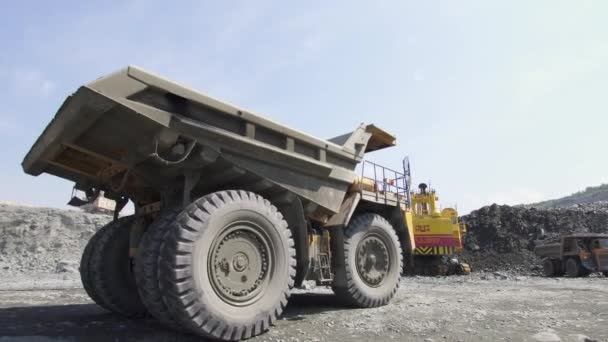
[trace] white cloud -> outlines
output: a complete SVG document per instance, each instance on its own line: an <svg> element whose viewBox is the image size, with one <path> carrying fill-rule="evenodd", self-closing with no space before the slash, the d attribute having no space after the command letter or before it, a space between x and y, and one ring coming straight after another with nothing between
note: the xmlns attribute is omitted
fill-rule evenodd
<svg viewBox="0 0 608 342"><path fill-rule="evenodd" d="M44 76L40 71L33 69L24 69L15 69L14 75L15 89L20 93L28 93L28 95L33 95L45 97L49 95L55 88L55 83L44 77Z"/></svg>

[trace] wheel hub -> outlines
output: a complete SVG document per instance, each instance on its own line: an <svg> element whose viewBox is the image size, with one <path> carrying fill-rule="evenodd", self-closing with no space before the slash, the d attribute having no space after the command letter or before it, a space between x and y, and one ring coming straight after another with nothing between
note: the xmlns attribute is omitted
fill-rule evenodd
<svg viewBox="0 0 608 342"><path fill-rule="evenodd" d="M380 286L388 273L389 265L389 253L386 244L379 238L375 236L369 236L361 240L357 249L356 261L357 265L357 270L362 280L368 285L374 287Z"/></svg>
<svg viewBox="0 0 608 342"><path fill-rule="evenodd" d="M264 237L257 231L248 227L239 226L229 230L220 236L219 242L214 245L210 252L209 264L210 280L215 292L226 302L235 305L244 305L251 300L255 299L263 290L270 265L268 257L270 251Z"/></svg>
<svg viewBox="0 0 608 342"><path fill-rule="evenodd" d="M249 263L248 257L245 253L239 252L233 258L233 268L238 272L242 272L248 267Z"/></svg>

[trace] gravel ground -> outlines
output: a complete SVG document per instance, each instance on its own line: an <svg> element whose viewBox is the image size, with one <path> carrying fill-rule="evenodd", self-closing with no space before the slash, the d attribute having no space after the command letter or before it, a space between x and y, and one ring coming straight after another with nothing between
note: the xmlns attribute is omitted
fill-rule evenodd
<svg viewBox="0 0 608 342"><path fill-rule="evenodd" d="M374 309L348 309L337 303L329 290L319 289L308 291L296 290L283 317L271 331L250 341L388 341L608 341L608 279L603 277L580 279L528 277L522 276L538 265L538 260L531 255L530 248L541 233L548 237L558 234L557 227L581 226L582 221L589 231L604 229L608 213L596 208L588 209L541 211L529 209L492 206L468 216L471 240L475 251L470 255L474 269L505 272L501 273L474 273L468 276L441 278L412 277L404 279L396 297L390 305ZM91 302L82 289L77 268L82 250L90 236L109 220L109 216L86 214L78 211L28 207L0 204L0 342L11 341L199 341L199 338L164 330L154 320L129 320L107 312Z"/></svg>
<svg viewBox="0 0 608 342"><path fill-rule="evenodd" d="M582 279L527 277L486 273L478 273L473 275L438 278L413 277L404 279L397 295L390 305L374 309L351 309L343 307L334 301L330 291L323 289L308 291L296 290L283 317L271 331L250 341L511 341L608 341L608 279L600 276ZM196 337L179 334L159 328L159 324L152 320L129 320L110 313L91 303L83 290L74 285L74 279L64 279L65 288L61 288L61 279L31 283L32 279L21 277L18 281L21 288L29 286L30 290L16 290L5 282L0 292L0 342L11 341L200 341Z"/></svg>

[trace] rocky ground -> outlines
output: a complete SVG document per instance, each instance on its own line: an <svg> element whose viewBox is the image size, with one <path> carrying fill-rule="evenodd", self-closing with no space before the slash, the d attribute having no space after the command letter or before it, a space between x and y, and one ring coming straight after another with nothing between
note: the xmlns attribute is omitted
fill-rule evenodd
<svg viewBox="0 0 608 342"><path fill-rule="evenodd" d="M577 231L606 232L608 225L608 205L600 203L590 206L543 210L522 207L492 206L482 208L464 217L469 229L466 257L471 261L476 272L468 276L438 277L405 277L395 298L389 306L366 310L346 308L335 301L330 290L319 288L308 291L296 290L284 316L271 331L251 341L259 341L499 341L608 341L608 279L598 275L582 279L532 277L538 261L532 253L534 245L551 241L563 233ZM81 288L77 266L81 252L89 237L109 220L110 216L87 214L77 211L22 207L0 204L0 342L11 341L199 341L194 337L161 329L156 321L148 320L129 320L109 313L92 303Z"/></svg>
<svg viewBox="0 0 608 342"><path fill-rule="evenodd" d="M478 273L467 276L437 277L412 277L404 279L394 300L388 306L372 309L349 309L335 302L329 290L296 291L282 319L267 333L250 340L255 341L336 341L340 342L363 341L578 341L608 341L608 278L596 277L581 279L501 276L490 273ZM81 288L47 290L0 290L0 341L201 341L197 338L165 330L152 320L130 320L108 313L90 301Z"/></svg>

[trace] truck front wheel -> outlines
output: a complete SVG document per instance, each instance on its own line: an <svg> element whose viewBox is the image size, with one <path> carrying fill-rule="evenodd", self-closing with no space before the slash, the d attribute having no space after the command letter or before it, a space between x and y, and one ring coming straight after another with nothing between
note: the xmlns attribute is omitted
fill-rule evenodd
<svg viewBox="0 0 608 342"><path fill-rule="evenodd" d="M250 338L267 330L281 314L287 303L294 281L296 264L294 243L286 222L279 211L267 200L251 192L239 191L221 191L204 196L187 206L172 223L165 241L161 247L161 282L165 291L163 296L171 314L182 325L200 336L228 341Z"/></svg>
<svg viewBox="0 0 608 342"><path fill-rule="evenodd" d="M344 243L345 287L333 287L335 294L347 304L359 307L375 307L386 305L394 296L398 287L403 260L399 241L394 229L388 221L378 214L363 214L354 218L346 229L344 236Z"/></svg>

